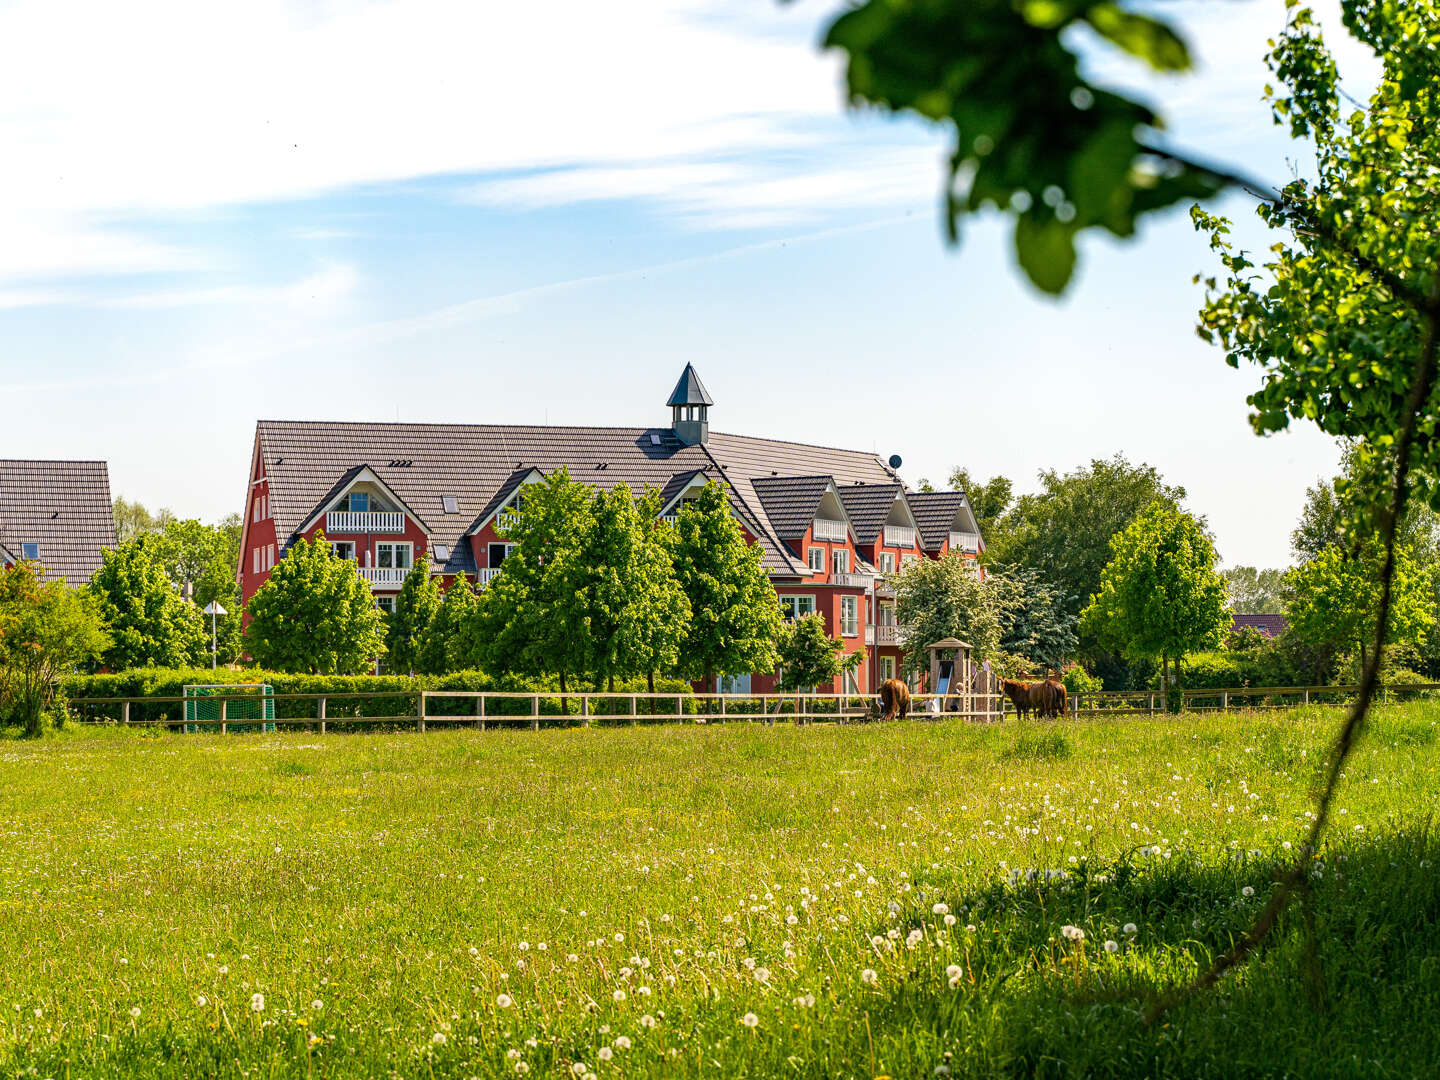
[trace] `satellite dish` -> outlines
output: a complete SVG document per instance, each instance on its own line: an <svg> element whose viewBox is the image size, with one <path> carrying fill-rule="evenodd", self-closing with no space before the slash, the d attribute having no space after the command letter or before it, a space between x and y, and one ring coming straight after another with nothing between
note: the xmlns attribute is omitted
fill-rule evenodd
<svg viewBox="0 0 1440 1080"><path fill-rule="evenodd" d="M894 454L889 457L888 462L889 466L893 469L898 469L903 464L901 456L897 454Z"/></svg>

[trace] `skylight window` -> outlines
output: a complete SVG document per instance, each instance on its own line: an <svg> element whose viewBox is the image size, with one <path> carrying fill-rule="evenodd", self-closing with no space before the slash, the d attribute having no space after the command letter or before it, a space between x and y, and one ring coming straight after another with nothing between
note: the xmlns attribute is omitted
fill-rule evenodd
<svg viewBox="0 0 1440 1080"><path fill-rule="evenodd" d="M442 498L444 513L449 514L454 514L459 512L458 503L458 499L452 495L444 495Z"/></svg>
<svg viewBox="0 0 1440 1080"><path fill-rule="evenodd" d="M22 559L27 560L38 560L40 557L40 548L38 543L32 542L23 542L21 546Z"/></svg>
<svg viewBox="0 0 1440 1080"><path fill-rule="evenodd" d="M651 432L649 436L651 444L655 446L661 446L661 436L657 433Z"/></svg>
<svg viewBox="0 0 1440 1080"><path fill-rule="evenodd" d="M450 557L450 546L445 544L435 544L433 547L433 552L436 559L440 561L448 561Z"/></svg>

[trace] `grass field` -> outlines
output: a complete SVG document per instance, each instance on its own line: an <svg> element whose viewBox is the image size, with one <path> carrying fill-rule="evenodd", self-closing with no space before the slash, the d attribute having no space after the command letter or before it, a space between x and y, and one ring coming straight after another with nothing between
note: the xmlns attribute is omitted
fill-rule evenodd
<svg viewBox="0 0 1440 1080"><path fill-rule="evenodd" d="M1338 714L1328 711L977 727L947 722L807 728L748 726L354 735L175 736L92 729L39 743L0 740L0 1076L452 1077L493 1076L1058 1077L1432 1077L1440 1051L1440 849L1428 826L1440 800L1440 706L1416 704L1382 709L1348 773L1336 825L1309 894L1250 968L1150 1027L1139 1013L1154 991L1191 975L1249 924L1305 822L1316 765Z"/></svg>

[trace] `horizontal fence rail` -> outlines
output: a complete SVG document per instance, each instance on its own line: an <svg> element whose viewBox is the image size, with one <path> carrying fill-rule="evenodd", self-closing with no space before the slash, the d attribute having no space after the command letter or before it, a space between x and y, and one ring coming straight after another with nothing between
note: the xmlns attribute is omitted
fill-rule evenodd
<svg viewBox="0 0 1440 1080"><path fill-rule="evenodd" d="M1172 692L1179 695L1182 711L1201 712L1286 708L1314 704L1349 704L1359 692L1358 684L1264 687L1182 688ZM1157 689L1132 691L1113 691L1079 692L1070 696L1070 712L1076 716L1154 714L1166 711L1165 693ZM1403 700L1440 692L1440 683L1407 683L1380 687L1377 700Z"/></svg>
<svg viewBox="0 0 1440 1080"><path fill-rule="evenodd" d="M203 697L153 696L72 698L67 704L72 717L79 722L226 731L262 725L311 727L321 731L382 725L413 726L422 732L430 725L503 725L543 727L682 722L701 724L723 722L857 723L878 719L882 711L873 695L781 693L762 694L458 691L402 691L269 694L262 698L253 692L207 694ZM911 719L957 718L984 721L1000 719L1001 703L998 694L913 695ZM185 706L200 701L219 709L215 718L186 718ZM263 701L273 707L273 713L258 717L240 715Z"/></svg>

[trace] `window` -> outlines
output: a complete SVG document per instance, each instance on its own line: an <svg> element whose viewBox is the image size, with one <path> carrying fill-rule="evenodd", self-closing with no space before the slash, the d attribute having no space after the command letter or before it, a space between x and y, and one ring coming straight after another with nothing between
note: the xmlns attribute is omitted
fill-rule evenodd
<svg viewBox="0 0 1440 1080"><path fill-rule="evenodd" d="M877 621L879 625L886 626L896 626L895 603L880 603L877 608Z"/></svg>
<svg viewBox="0 0 1440 1080"><path fill-rule="evenodd" d="M276 551L274 543L267 546L267 553L268 567L272 569L275 564L276 560Z"/></svg>
<svg viewBox="0 0 1440 1080"><path fill-rule="evenodd" d="M493 569L499 567L505 558L509 556L515 545L511 543L490 543L488 547L488 567Z"/></svg>
<svg viewBox="0 0 1440 1080"><path fill-rule="evenodd" d="M837 549L832 550L832 572L836 574L844 574L849 573L850 564L849 559L849 551L845 549Z"/></svg>
<svg viewBox="0 0 1440 1080"><path fill-rule="evenodd" d="M458 503L458 499L452 495L444 495L442 498L443 509L445 514L455 514L459 512Z"/></svg>
<svg viewBox="0 0 1440 1080"><path fill-rule="evenodd" d="M850 596L842 596L840 604L841 635L849 637L857 636L859 632L858 621L858 597Z"/></svg>
<svg viewBox="0 0 1440 1080"><path fill-rule="evenodd" d="M450 546L445 544L436 544L433 548L434 557L439 561L444 562L449 560L450 556Z"/></svg>
<svg viewBox="0 0 1440 1080"><path fill-rule="evenodd" d="M808 550L808 564L810 569L817 573L823 573L825 568L825 549L820 547L810 547Z"/></svg>
<svg viewBox="0 0 1440 1080"><path fill-rule="evenodd" d="M889 552L882 552L880 556L880 569L882 573L887 574L895 573L896 568L896 559L894 554Z"/></svg>
<svg viewBox="0 0 1440 1080"><path fill-rule="evenodd" d="M38 560L40 557L40 551L39 544L35 542L22 542L21 547L22 560Z"/></svg>
<svg viewBox="0 0 1440 1080"><path fill-rule="evenodd" d="M779 597L782 614L786 621L793 621L799 618L816 613L816 607L815 597L811 595L783 595Z"/></svg>
<svg viewBox="0 0 1440 1080"><path fill-rule="evenodd" d="M381 568L408 569L412 566L411 557L412 544L406 542L382 542L376 544L377 554L377 566Z"/></svg>
<svg viewBox="0 0 1440 1080"><path fill-rule="evenodd" d="M331 542L330 546L333 553L338 558L350 561L355 561L356 557L355 544L352 542Z"/></svg>
<svg viewBox="0 0 1440 1080"><path fill-rule="evenodd" d="M260 500L258 495L252 503L252 522L258 522L260 519Z"/></svg>
<svg viewBox="0 0 1440 1080"><path fill-rule="evenodd" d="M914 553L904 553L901 557L901 564L902 568L908 565L920 556Z"/></svg>
<svg viewBox="0 0 1440 1080"><path fill-rule="evenodd" d="M879 658L879 667L880 677L882 681L886 681L896 678L896 658L892 656L883 656Z"/></svg>
<svg viewBox="0 0 1440 1080"><path fill-rule="evenodd" d="M349 493L348 499L348 511L355 513L369 512L369 493L356 491Z"/></svg>
<svg viewBox="0 0 1440 1080"><path fill-rule="evenodd" d="M388 615L394 613L395 597L390 595L383 596L376 596L375 601L378 608Z"/></svg>
<svg viewBox="0 0 1440 1080"><path fill-rule="evenodd" d="M252 550L252 572L257 573L260 571L261 548L256 548Z"/></svg>

